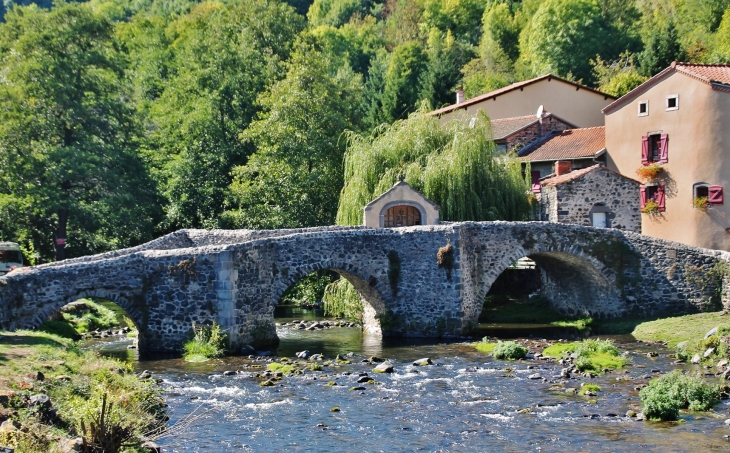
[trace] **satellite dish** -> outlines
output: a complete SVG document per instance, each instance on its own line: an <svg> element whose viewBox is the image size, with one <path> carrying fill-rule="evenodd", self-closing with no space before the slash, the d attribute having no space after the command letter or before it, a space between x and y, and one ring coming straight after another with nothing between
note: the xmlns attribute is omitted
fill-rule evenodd
<svg viewBox="0 0 730 453"><path fill-rule="evenodd" d="M538 117L536 118L541 118L544 111L544 109L543 105L540 105L538 108L536 116Z"/></svg>

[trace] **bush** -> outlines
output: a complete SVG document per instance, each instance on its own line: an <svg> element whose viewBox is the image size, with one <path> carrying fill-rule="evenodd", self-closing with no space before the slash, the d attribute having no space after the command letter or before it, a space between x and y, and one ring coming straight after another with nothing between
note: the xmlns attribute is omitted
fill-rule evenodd
<svg viewBox="0 0 730 453"><path fill-rule="evenodd" d="M494 348L492 353L494 358L498 359L515 360L520 359L525 357L528 351L527 348L515 342L511 341L505 341L497 344Z"/></svg>
<svg viewBox="0 0 730 453"><path fill-rule="evenodd" d="M621 368L626 365L627 360L621 356L618 348L609 340L602 340L588 339L581 342L556 344L547 348L543 352L544 355L557 358L569 355L575 354L575 366L581 371L589 371L600 372L605 369L616 369Z"/></svg>
<svg viewBox="0 0 730 453"><path fill-rule="evenodd" d="M644 405L644 413L647 418L651 419L667 421L678 419L680 409L688 409L694 411L707 411L720 401L720 390L718 386L709 384L700 376L687 376L676 370L657 379L652 380L649 385L640 391L640 396Z"/></svg>
<svg viewBox="0 0 730 453"><path fill-rule="evenodd" d="M186 361L195 362L205 361L211 358L217 358L225 355L225 347L226 337L219 325L215 323L211 326L202 326L196 327L194 322L193 325L194 336L192 340L184 344L183 348L184 352L183 356Z"/></svg>

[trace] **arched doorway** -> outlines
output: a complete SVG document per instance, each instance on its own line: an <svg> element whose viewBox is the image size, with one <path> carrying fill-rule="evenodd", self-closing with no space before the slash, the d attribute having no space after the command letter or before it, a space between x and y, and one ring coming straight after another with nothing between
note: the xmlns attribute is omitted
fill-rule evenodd
<svg viewBox="0 0 730 453"><path fill-rule="evenodd" d="M417 207L408 205L396 205L398 206L393 206L386 209L383 215L383 226L386 228L422 225L421 212Z"/></svg>

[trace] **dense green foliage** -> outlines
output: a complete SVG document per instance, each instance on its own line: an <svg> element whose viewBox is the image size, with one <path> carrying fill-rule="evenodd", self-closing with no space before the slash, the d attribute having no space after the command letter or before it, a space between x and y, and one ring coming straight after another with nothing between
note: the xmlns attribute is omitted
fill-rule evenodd
<svg viewBox="0 0 730 453"><path fill-rule="evenodd" d="M452 126L441 132L423 118L413 121L418 125L381 127L411 116L425 100L433 108L452 103L457 87L474 96L550 70L620 96L676 59L713 63L730 62L730 0L486 0L93 0L83 3L39 1L6 0L0 14L0 239L21 242L27 262L34 264L137 244L178 228L219 227L270 228L333 224L340 210L340 223L354 223L351 207L393 183L399 171L405 171L408 181L442 203L448 218L505 219L524 218L524 201L512 199L517 180L504 184L458 167L465 162L495 166L485 173L495 175L501 161L477 154L491 145L475 143L469 131ZM368 146L386 143L381 133L396 140L399 128L404 133L427 133L417 152L399 155L395 146L386 165L380 165L355 188L352 168ZM440 164L451 179L434 174ZM456 145L445 144L457 135Z"/></svg>
<svg viewBox="0 0 730 453"><path fill-rule="evenodd" d="M495 359L506 360L517 360L525 357L528 351L526 347L513 341L505 341L503 342L499 342L492 350L492 354Z"/></svg>
<svg viewBox="0 0 730 453"><path fill-rule="evenodd" d="M640 396L644 406L644 413L647 418L668 421L679 419L679 409L688 409L694 411L708 411L720 401L720 386L709 384L700 376L685 375L680 371L676 370L651 381L649 385L640 391Z"/></svg>
<svg viewBox="0 0 730 453"><path fill-rule="evenodd" d="M326 315L346 319L355 322L360 322L362 317L363 308L360 296L353 285L341 277L336 281L326 287L323 295L324 309Z"/></svg>
<svg viewBox="0 0 730 453"><path fill-rule="evenodd" d="M214 323L212 326L196 326L193 322L193 338L183 345L183 356L186 361L193 362L201 362L213 358L218 358L225 355L226 336L219 325Z"/></svg>

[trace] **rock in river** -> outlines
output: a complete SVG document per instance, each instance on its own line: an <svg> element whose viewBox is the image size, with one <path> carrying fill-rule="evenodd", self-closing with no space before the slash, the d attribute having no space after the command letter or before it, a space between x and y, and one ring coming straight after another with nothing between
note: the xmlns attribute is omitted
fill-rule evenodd
<svg viewBox="0 0 730 453"><path fill-rule="evenodd" d="M377 366L375 367L373 371L377 373L391 373L394 371L394 367L392 363L386 361L386 362L381 363Z"/></svg>
<svg viewBox="0 0 730 453"><path fill-rule="evenodd" d="M413 366L423 366L432 365L432 362L430 358L421 358L423 359L419 359L413 362Z"/></svg>

